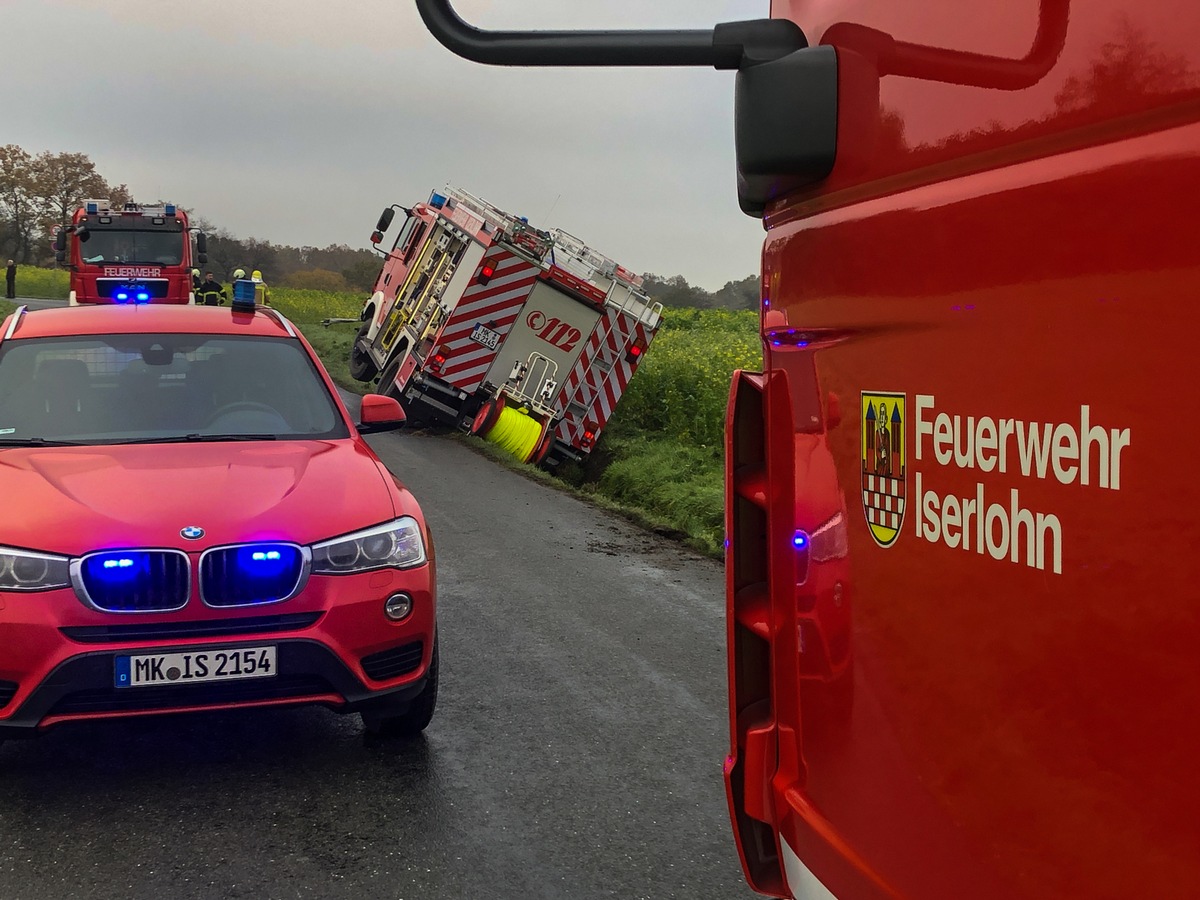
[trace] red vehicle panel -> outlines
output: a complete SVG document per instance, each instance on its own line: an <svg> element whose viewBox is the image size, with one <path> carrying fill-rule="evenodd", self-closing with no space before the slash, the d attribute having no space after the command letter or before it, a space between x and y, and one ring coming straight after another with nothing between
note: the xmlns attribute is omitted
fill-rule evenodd
<svg viewBox="0 0 1200 900"><path fill-rule="evenodd" d="M1188 475L1186 450L1199 436L1179 392L1192 362L1198 231L1185 199L1200 170L1200 11L1157 0L1038 0L969 4L947 0L772 0L772 20L720 24L714 31L498 33L465 28L444 0L416 0L427 26L454 53L497 65L705 65L737 70L738 201L747 213L766 216L762 293L763 373L736 373L727 421L727 567L731 750L725 772L733 823L748 881L763 894L812 898L1194 897L1200 895L1200 770L1192 758L1200 733L1190 714L1200 694L1194 651L1200 632L1189 561L1197 489Z"/></svg>

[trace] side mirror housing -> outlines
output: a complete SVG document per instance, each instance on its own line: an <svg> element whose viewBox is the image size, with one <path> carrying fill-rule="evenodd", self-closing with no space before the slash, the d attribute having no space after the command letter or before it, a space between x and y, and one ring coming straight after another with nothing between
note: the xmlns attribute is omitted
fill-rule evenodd
<svg viewBox="0 0 1200 900"><path fill-rule="evenodd" d="M197 253L203 256L207 254L207 237L205 232L196 232L196 245Z"/></svg>
<svg viewBox="0 0 1200 900"><path fill-rule="evenodd" d="M366 394L362 398L359 422L356 427L361 434L379 433L399 429L406 420L405 414L399 402L393 398L378 394Z"/></svg>
<svg viewBox="0 0 1200 900"><path fill-rule="evenodd" d="M206 253L202 252L198 252L197 258L197 262L201 265L205 265L208 261L208 257Z"/></svg>
<svg viewBox="0 0 1200 900"><path fill-rule="evenodd" d="M56 254L60 254L65 253L66 247L66 231L60 230L55 234L53 248Z"/></svg>
<svg viewBox="0 0 1200 900"><path fill-rule="evenodd" d="M384 209L376 225L375 231L381 235L388 230L394 218L395 212L395 208L389 207Z"/></svg>
<svg viewBox="0 0 1200 900"><path fill-rule="evenodd" d="M735 102L735 134L738 198L743 212L761 218L769 202L793 190L819 182L831 174L837 150L838 112L838 55L832 46L815 46L791 52L781 58L743 68L736 75Z"/></svg>

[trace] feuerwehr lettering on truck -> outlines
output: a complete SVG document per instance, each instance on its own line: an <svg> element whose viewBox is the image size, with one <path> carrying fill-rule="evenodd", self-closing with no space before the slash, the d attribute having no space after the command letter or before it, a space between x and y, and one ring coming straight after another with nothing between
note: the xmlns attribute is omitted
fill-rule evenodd
<svg viewBox="0 0 1200 900"><path fill-rule="evenodd" d="M980 477L973 493L962 496L942 490L937 479L938 468L972 469L986 476L1008 475L1114 491L1120 490L1123 453L1131 444L1131 429L1098 420L1089 404L1080 404L1078 416L1067 421L1046 422L1009 417L979 416L938 410L934 394L915 394L912 414L914 443L909 454L906 394L883 392L861 392L862 495L864 511L871 534L880 546L891 547L899 536L907 506L914 506L914 534L921 540L1061 575L1065 540L1061 519L1052 509L1031 509L1022 499L1020 487L998 488L995 483ZM908 468L913 470L913 496L907 494Z"/></svg>

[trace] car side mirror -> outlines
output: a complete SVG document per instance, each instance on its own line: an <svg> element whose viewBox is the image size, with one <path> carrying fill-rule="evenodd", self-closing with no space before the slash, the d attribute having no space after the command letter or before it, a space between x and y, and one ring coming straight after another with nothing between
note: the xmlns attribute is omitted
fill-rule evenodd
<svg viewBox="0 0 1200 900"><path fill-rule="evenodd" d="M389 207L384 209L376 225L375 231L381 234L386 232L390 226L394 218L395 212L395 208Z"/></svg>
<svg viewBox="0 0 1200 900"><path fill-rule="evenodd" d="M399 402L393 398L378 394L367 394L362 397L360 420L356 427L361 434L379 433L398 429L406 422L406 416Z"/></svg>
<svg viewBox="0 0 1200 900"><path fill-rule="evenodd" d="M842 422L842 415L839 396L834 392L830 391L827 395L826 422L826 431L829 431L837 427Z"/></svg>

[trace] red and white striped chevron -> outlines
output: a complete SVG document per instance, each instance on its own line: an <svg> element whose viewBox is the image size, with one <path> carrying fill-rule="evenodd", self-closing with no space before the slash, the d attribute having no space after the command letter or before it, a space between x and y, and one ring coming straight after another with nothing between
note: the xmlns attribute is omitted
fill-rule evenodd
<svg viewBox="0 0 1200 900"><path fill-rule="evenodd" d="M538 266L495 245L486 252L483 262L492 262L496 268L494 274L486 285L472 280L434 342L447 357L440 374L442 379L460 390L470 393L478 389L528 297L540 271ZM495 350L470 339L470 335L477 324L482 324L502 336Z"/></svg>
<svg viewBox="0 0 1200 900"><path fill-rule="evenodd" d="M557 427L556 435L558 439L578 449L583 449L582 438L589 425L597 438L617 405L642 357L631 363L626 358L628 347L640 338L647 348L655 333L634 317L610 306L591 335L576 364L570 371L556 400L556 406L565 412ZM584 416L572 412L572 404L585 409Z"/></svg>

